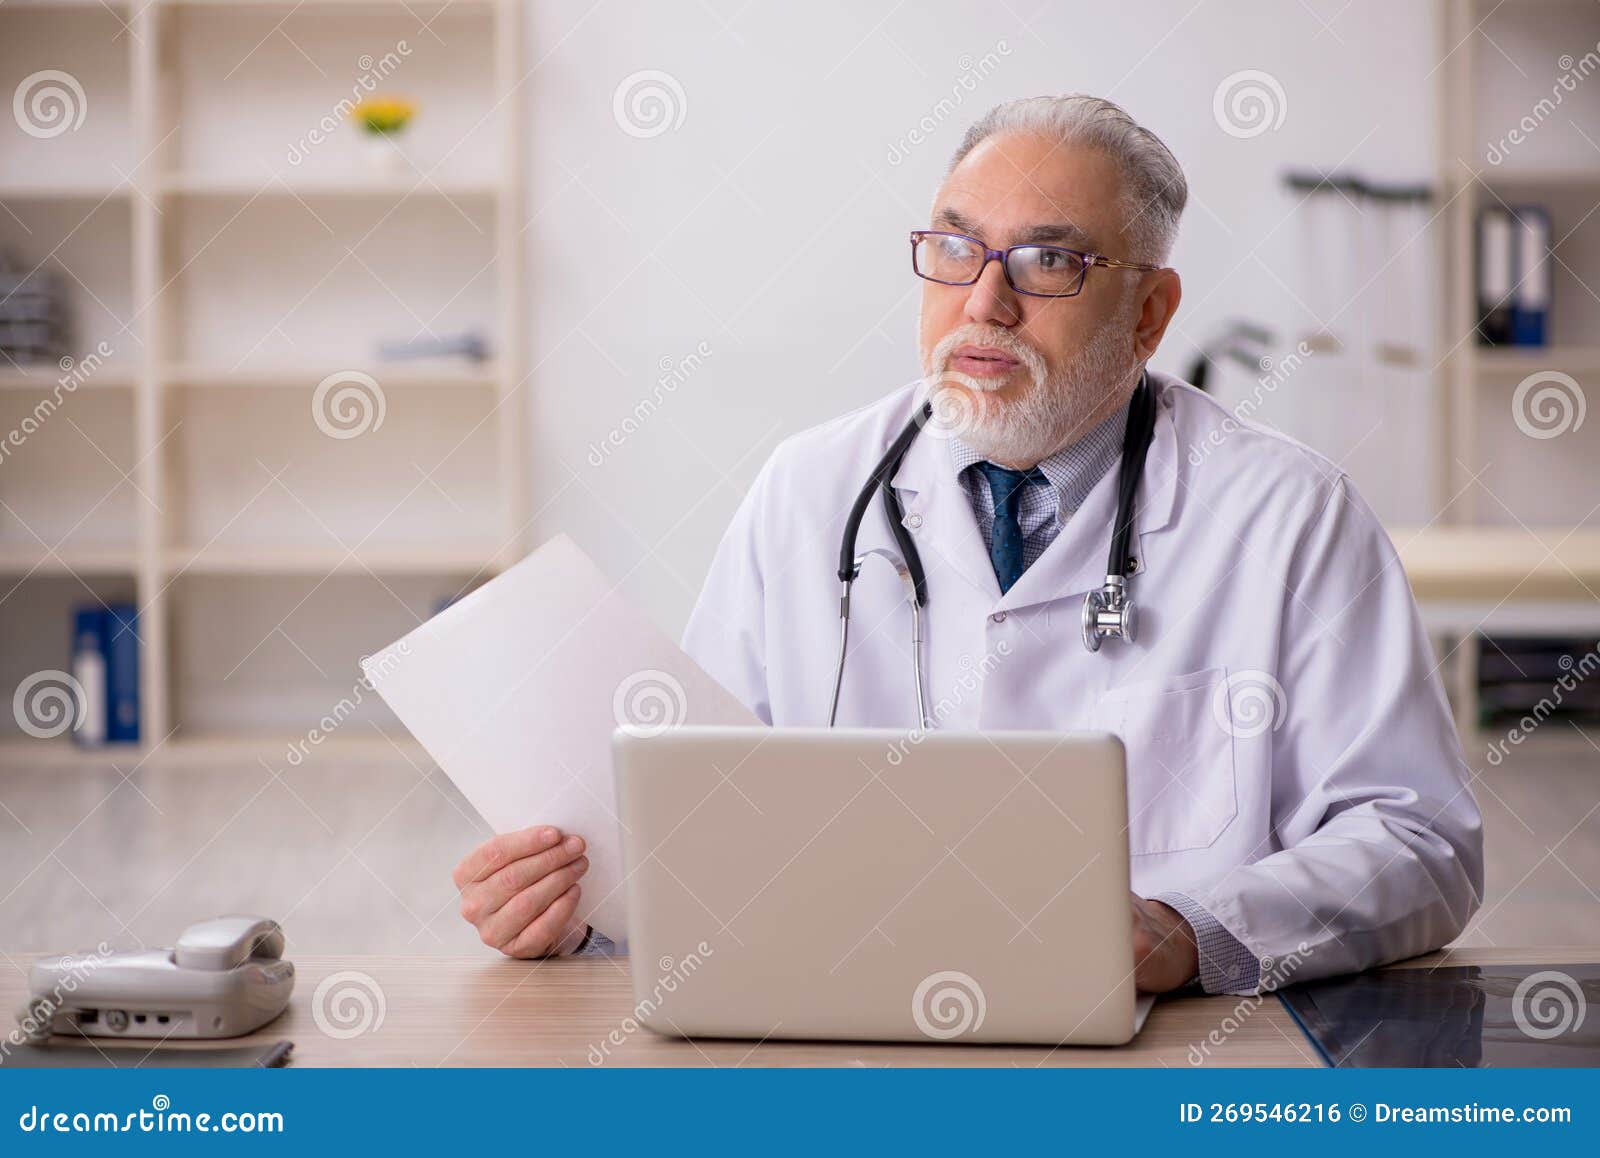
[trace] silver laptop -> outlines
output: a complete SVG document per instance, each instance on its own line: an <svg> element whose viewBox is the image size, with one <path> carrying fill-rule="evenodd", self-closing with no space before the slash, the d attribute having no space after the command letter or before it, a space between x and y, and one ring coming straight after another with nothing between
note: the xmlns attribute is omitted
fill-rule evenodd
<svg viewBox="0 0 1600 1158"><path fill-rule="evenodd" d="M631 968L638 1020L663 1034L689 1036L1120 1045L1137 1031L1131 936L1124 752L1119 739L1100 733L909 734L892 730L684 727L661 731L619 730L613 741L625 864Z"/></svg>

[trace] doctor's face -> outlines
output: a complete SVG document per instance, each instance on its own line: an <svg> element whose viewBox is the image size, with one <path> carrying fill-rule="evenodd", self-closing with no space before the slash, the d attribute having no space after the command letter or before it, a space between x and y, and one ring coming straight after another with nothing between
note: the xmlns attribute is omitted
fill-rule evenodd
<svg viewBox="0 0 1600 1158"><path fill-rule="evenodd" d="M1147 275L1133 270L1089 268L1076 296L1035 297L1013 290L999 261L992 261L973 285L947 285L925 279L919 323L922 370L930 385L937 420L992 461L1025 468L1075 440L1121 406L1133 388L1144 357L1140 323ZM929 230L967 235L993 250L1034 243L1130 259L1130 246L1124 232L1122 176L1116 164L1101 151L1060 144L1032 134L1001 134L981 142L947 179L935 202ZM1025 272L1013 265L1020 285Z"/></svg>

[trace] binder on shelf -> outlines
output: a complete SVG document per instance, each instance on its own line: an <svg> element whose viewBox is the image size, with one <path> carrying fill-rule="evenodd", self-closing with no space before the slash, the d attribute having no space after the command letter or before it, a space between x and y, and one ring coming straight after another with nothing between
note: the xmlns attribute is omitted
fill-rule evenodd
<svg viewBox="0 0 1600 1158"><path fill-rule="evenodd" d="M1479 344L1487 346L1505 345L1511 341L1515 224L1510 213L1502 207L1485 207L1479 214L1477 232L1476 291Z"/></svg>
<svg viewBox="0 0 1600 1158"><path fill-rule="evenodd" d="M1552 295L1551 222L1547 210L1537 206L1514 207L1515 227L1516 282L1511 301L1511 345L1543 347L1547 342L1547 322Z"/></svg>
<svg viewBox="0 0 1600 1158"><path fill-rule="evenodd" d="M106 610L106 650L107 696L109 707L107 737L112 742L137 742L139 738L140 697L139 692L139 650L137 608L132 604L110 604Z"/></svg>
<svg viewBox="0 0 1600 1158"><path fill-rule="evenodd" d="M73 726L72 739L81 747L98 747L106 743L109 721L106 651L106 613L100 606L80 606L73 610L73 635L71 673L81 697L76 707L78 714Z"/></svg>

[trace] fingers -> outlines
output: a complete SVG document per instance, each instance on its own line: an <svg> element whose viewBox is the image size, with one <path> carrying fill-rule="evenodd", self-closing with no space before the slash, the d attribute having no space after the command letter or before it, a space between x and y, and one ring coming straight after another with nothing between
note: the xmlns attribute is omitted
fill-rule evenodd
<svg viewBox="0 0 1600 1158"><path fill-rule="evenodd" d="M573 921L581 895L581 886L574 884L559 896L520 934L508 945L501 950L508 955L521 958L546 956L556 948L572 929Z"/></svg>
<svg viewBox="0 0 1600 1158"><path fill-rule="evenodd" d="M504 950L515 943L524 932L539 919L552 904L573 888L589 867L588 857L580 857L546 874L511 897L491 915L477 922L481 938L485 944Z"/></svg>
<svg viewBox="0 0 1600 1158"><path fill-rule="evenodd" d="M513 898L541 880L572 864L583 852L586 843L578 836L567 836L559 845L543 852L509 864L484 881L469 886L463 893L463 915L474 924L479 926Z"/></svg>
<svg viewBox="0 0 1600 1158"><path fill-rule="evenodd" d="M500 834L481 844L466 856L455 868L453 878L458 891L471 884L485 879L514 861L538 854L558 845L562 838L561 832L553 826L536 826L513 832Z"/></svg>

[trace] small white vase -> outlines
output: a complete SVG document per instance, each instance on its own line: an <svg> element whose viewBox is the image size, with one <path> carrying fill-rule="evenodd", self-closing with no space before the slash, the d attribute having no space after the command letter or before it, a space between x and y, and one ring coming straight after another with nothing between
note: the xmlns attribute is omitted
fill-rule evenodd
<svg viewBox="0 0 1600 1158"><path fill-rule="evenodd" d="M406 169L406 160L396 136L389 134L369 133L363 143L363 153L368 170L375 176L392 177L404 173Z"/></svg>

